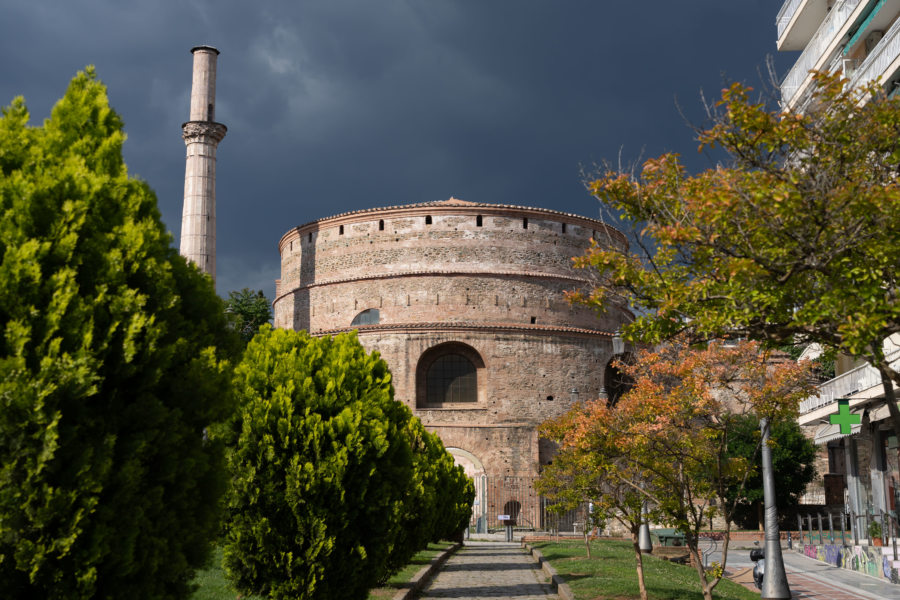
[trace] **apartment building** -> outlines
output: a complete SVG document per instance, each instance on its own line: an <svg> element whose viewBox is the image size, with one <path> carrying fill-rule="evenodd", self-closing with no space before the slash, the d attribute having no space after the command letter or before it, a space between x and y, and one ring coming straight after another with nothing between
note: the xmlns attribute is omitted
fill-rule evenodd
<svg viewBox="0 0 900 600"><path fill-rule="evenodd" d="M826 510L848 512L856 530L853 538L862 541L871 536L867 525L873 520L884 523L882 536L896 535L897 511L900 506L900 443L889 423L881 377L877 370L861 361L839 356L835 366L836 377L819 385L817 394L801 403L799 423L811 429L816 443L823 447L819 466L820 482L804 500L809 503L828 506ZM896 93L900 81L900 0L786 0L776 18L778 51L800 51L799 57L781 82L781 98L784 109L804 112L809 106L812 90L812 71L840 72L853 88L878 80L888 94ZM895 370L900 368L900 336L893 336L885 341L885 352ZM900 566L895 557L877 552L876 562L884 565L883 574L887 579ZM832 419L833 414L846 421L843 428ZM816 348L808 348L809 355L815 356Z"/></svg>
<svg viewBox="0 0 900 600"><path fill-rule="evenodd" d="M781 83L781 97L785 107L794 110L802 110L810 98L812 77L810 71L840 71L853 87L878 79L890 93L894 91L900 79L900 0L786 0L777 15L777 47L779 51L801 51L800 55Z"/></svg>

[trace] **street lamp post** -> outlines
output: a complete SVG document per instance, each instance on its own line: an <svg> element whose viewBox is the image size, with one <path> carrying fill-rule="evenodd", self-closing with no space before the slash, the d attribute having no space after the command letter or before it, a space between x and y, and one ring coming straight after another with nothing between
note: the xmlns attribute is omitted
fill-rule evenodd
<svg viewBox="0 0 900 600"><path fill-rule="evenodd" d="M764 576L761 591L761 600L789 600L791 596L786 575L780 543L775 495L774 478L771 453L768 443L769 439L769 426L768 419L762 417L760 424L762 435L761 453L765 516L765 541Z"/></svg>
<svg viewBox="0 0 900 600"><path fill-rule="evenodd" d="M648 510L647 501L643 500L641 511L641 525L639 531L639 550L643 553L651 553L653 548L650 534L648 516Z"/></svg>

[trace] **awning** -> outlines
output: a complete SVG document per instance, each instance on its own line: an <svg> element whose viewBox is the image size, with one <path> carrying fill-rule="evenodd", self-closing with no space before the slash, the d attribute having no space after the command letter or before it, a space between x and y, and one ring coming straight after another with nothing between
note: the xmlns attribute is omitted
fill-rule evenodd
<svg viewBox="0 0 900 600"><path fill-rule="evenodd" d="M848 434L842 434L840 431L840 425L836 424L825 424L818 427L813 441L817 445L821 445L830 441L857 434L860 432L861 425L857 424L851 426L851 432Z"/></svg>

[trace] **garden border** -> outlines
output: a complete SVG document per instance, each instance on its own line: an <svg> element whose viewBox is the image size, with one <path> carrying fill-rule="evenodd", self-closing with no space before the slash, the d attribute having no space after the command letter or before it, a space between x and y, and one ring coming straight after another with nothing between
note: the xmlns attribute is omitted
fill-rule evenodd
<svg viewBox="0 0 900 600"><path fill-rule="evenodd" d="M527 550L532 557L540 566L543 572L549 577L556 592L562 600L575 600L575 596L571 589L565 581L549 563L543 556L541 552L527 543L522 542L522 546Z"/></svg>
<svg viewBox="0 0 900 600"><path fill-rule="evenodd" d="M418 592L422 590L436 572L448 559L453 554L462 547L462 543L456 543L431 560L430 564L424 567L417 572L408 583L409 587L399 590L392 598L392 600L411 600Z"/></svg>

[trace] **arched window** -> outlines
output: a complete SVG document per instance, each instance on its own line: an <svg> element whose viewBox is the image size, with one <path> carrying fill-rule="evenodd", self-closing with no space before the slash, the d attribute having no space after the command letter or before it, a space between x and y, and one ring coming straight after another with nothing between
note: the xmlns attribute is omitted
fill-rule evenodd
<svg viewBox="0 0 900 600"><path fill-rule="evenodd" d="M448 404L470 404L479 402L479 379L485 365L477 351L466 345L458 342L449 342L434 347L424 352L417 366L416 374L417 408L440 408Z"/></svg>
<svg viewBox="0 0 900 600"><path fill-rule="evenodd" d="M350 326L372 325L380 323L380 310L373 308L364 310L355 316Z"/></svg>
<svg viewBox="0 0 900 600"><path fill-rule="evenodd" d="M464 356L457 354L446 354L435 360L428 369L426 376L426 403L431 404L441 404L451 402L477 402L477 378L475 366Z"/></svg>
<svg viewBox="0 0 900 600"><path fill-rule="evenodd" d="M604 385L607 395L607 406L614 407L617 403L620 397L634 386L634 381L629 375L622 373L615 363L619 361L627 363L631 363L634 359L630 353L615 355L607 364L604 370Z"/></svg>

